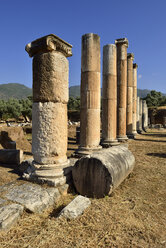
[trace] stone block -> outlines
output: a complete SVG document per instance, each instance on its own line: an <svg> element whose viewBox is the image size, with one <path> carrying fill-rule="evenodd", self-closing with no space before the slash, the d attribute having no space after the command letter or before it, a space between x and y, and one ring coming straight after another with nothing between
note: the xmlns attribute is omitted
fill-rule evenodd
<svg viewBox="0 0 166 248"><path fill-rule="evenodd" d="M28 183L29 184L18 185L20 186L13 186L15 187L9 189L7 194L5 196L7 199L18 203L22 205L28 210L32 212L39 213L43 211L43 210L51 205L53 205L55 201L59 198L60 195L58 189L54 188L44 188L38 185L36 185Z"/></svg>
<svg viewBox="0 0 166 248"><path fill-rule="evenodd" d="M91 202L87 197L84 197L80 195L78 196L63 209L60 213L59 217L64 217L68 219L72 219L77 217L81 215L82 215L82 214L85 210L87 208L90 206Z"/></svg>
<svg viewBox="0 0 166 248"><path fill-rule="evenodd" d="M1 207L0 208L0 229L7 229L11 227L18 219L22 213L24 208L24 207L18 204L12 204L8 205L5 206Z"/></svg>
<svg viewBox="0 0 166 248"><path fill-rule="evenodd" d="M6 149L0 149L0 162L4 164L16 165L16 164L18 165L22 162L23 158L23 152L22 150Z"/></svg>

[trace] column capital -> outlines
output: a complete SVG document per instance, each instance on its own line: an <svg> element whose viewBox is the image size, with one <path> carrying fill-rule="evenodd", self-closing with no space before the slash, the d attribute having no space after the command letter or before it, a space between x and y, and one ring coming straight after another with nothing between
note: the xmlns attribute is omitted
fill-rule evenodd
<svg viewBox="0 0 166 248"><path fill-rule="evenodd" d="M134 70L136 68L137 70L138 66L135 62L133 65Z"/></svg>
<svg viewBox="0 0 166 248"><path fill-rule="evenodd" d="M116 45L126 45L128 49L128 47L129 43L127 38L119 38L121 39L116 39L115 42Z"/></svg>
<svg viewBox="0 0 166 248"><path fill-rule="evenodd" d="M132 53L127 53L127 58L129 59L131 59L129 58L134 59L134 54Z"/></svg>
<svg viewBox="0 0 166 248"><path fill-rule="evenodd" d="M64 56L68 57L72 56L72 45L71 45L63 40L57 36L53 34L49 34L49 35L42 37L31 42L26 45L25 49L29 55L31 57L32 57L37 54L43 52L47 52L56 51L60 52L64 54Z"/></svg>

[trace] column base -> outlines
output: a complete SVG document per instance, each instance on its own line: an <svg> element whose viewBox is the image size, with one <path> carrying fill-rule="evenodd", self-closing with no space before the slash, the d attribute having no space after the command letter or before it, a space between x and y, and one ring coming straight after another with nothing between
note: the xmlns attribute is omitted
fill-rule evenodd
<svg viewBox="0 0 166 248"><path fill-rule="evenodd" d="M128 139L134 139L134 137L135 137L133 133L129 134L127 134Z"/></svg>
<svg viewBox="0 0 166 248"><path fill-rule="evenodd" d="M58 187L70 182L72 180L72 176L71 173L72 167L70 164L69 160L68 159L65 163L61 164L48 164L42 165L38 164L34 161L33 160L32 166L28 167L27 171L23 174L23 178L33 182L41 184L46 184L50 186L57 187Z"/></svg>
<svg viewBox="0 0 166 248"><path fill-rule="evenodd" d="M74 157L80 158L81 157L89 155L95 152L96 151L100 150L101 148L102 150L102 146L98 145L100 146L98 146L94 148L79 147L75 152L74 155Z"/></svg>
<svg viewBox="0 0 166 248"><path fill-rule="evenodd" d="M138 135L139 134L142 134L143 132L143 130L137 130Z"/></svg>
<svg viewBox="0 0 166 248"><path fill-rule="evenodd" d="M104 148L108 148L114 146L116 146L120 144L118 141L119 140L114 139L116 140L103 140L101 143L102 147Z"/></svg>
<svg viewBox="0 0 166 248"><path fill-rule="evenodd" d="M123 142L121 143L126 142L128 141L128 137L126 135L124 136L117 136L118 143L119 142Z"/></svg>

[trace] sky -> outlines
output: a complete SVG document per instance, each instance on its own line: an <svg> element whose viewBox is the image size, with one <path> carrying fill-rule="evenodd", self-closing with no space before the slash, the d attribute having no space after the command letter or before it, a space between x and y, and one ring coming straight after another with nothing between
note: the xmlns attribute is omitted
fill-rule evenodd
<svg viewBox="0 0 166 248"><path fill-rule="evenodd" d="M69 58L69 85L80 85L81 63L81 38L83 34L90 33L95 33L100 36L101 54L104 45L109 44L113 44L117 38L128 38L129 42L128 53L134 53L135 58L133 62L138 64L138 88L160 91L166 94L166 58L166 0L99 0L27 0L0 0L0 84L7 83L20 83L32 88L32 59L25 50L25 45L30 42L45 35L53 33L69 43L73 45L73 56ZM102 58L101 60L101 71L102 69Z"/></svg>

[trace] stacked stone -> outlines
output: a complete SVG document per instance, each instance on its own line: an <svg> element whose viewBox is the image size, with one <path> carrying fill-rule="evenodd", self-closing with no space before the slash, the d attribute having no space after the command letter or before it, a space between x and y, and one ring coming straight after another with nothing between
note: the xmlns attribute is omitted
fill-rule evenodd
<svg viewBox="0 0 166 248"><path fill-rule="evenodd" d="M127 86L127 54L128 42L127 38L123 38L121 39L117 39L115 42L115 43L117 47L117 137L118 141L122 142L127 141L126 130L126 106Z"/></svg>
<svg viewBox="0 0 166 248"><path fill-rule="evenodd" d="M133 66L134 54L132 53L128 53L127 56L127 105L126 122L126 131L128 138L134 138L133 131Z"/></svg>
<svg viewBox="0 0 166 248"><path fill-rule="evenodd" d="M137 134L137 70L138 66L135 62L133 65L133 130L132 132L134 136Z"/></svg>
<svg viewBox="0 0 166 248"><path fill-rule="evenodd" d="M81 103L80 126L80 145L76 153L79 157L80 156L92 153L95 150L101 149L101 146L99 146L100 140L100 37L96 34L90 33L82 36L82 46L81 69L81 93L80 91L81 99Z"/></svg>
<svg viewBox="0 0 166 248"><path fill-rule="evenodd" d="M67 149L67 113L68 91L68 79L69 67L67 57L72 56L72 46L55 35L52 34L38 39L30 43L25 47L30 57L33 57L33 97L32 120L32 151L34 159L34 164L35 172L33 173L33 177L42 182L46 182L56 186L57 178L63 176L63 168L68 166L68 160L66 155Z"/></svg>
<svg viewBox="0 0 166 248"><path fill-rule="evenodd" d="M116 46L113 44L108 44L103 47L103 75L102 96L102 146L105 147L113 146L118 144L116 137L117 129L117 63L116 50Z"/></svg>

